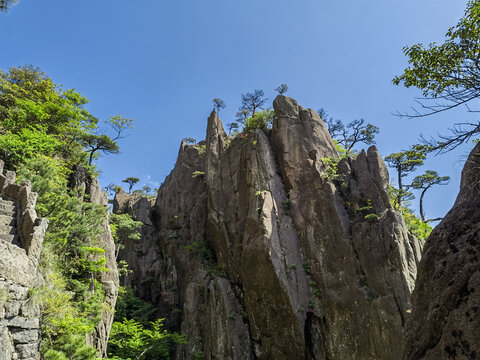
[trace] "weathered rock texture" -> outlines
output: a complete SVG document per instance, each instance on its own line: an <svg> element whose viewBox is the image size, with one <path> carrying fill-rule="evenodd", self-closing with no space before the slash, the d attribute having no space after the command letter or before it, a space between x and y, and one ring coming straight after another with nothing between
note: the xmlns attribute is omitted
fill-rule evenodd
<svg viewBox="0 0 480 360"><path fill-rule="evenodd" d="M99 239L95 239L97 246L105 249L106 262L105 267L110 271L102 272L99 281L102 285L105 295L102 313L102 319L91 334L87 335L87 344L91 345L97 349L102 357L107 355L107 345L114 315L114 311L119 289L119 279L115 256L115 244L111 232L109 224L109 217L108 213L106 218L102 225L103 229L102 234ZM92 203L99 204L108 207L108 200L106 194L102 192L98 180L89 176L83 168L79 167L72 176L71 183L72 188L76 189L79 195L86 194L85 198Z"/></svg>
<svg viewBox="0 0 480 360"><path fill-rule="evenodd" d="M40 308L29 298L29 288L41 285L43 280L37 269L44 236L48 224L45 219L38 218L35 209L37 194L31 191L31 184L27 181L19 185L15 184L15 173L10 171L3 175L3 161L0 161L0 188L1 192L0 207L0 360L21 359L40 359L39 347L40 343Z"/></svg>
<svg viewBox="0 0 480 360"><path fill-rule="evenodd" d="M404 359L423 359L427 360L446 359L480 359L480 159L480 144L476 145L468 158L463 170L460 191L453 207L438 226L433 231L425 244L423 257L419 267L417 283L412 299L413 309L406 327L406 346Z"/></svg>
<svg viewBox="0 0 480 360"><path fill-rule="evenodd" d="M272 130L265 133L260 131L230 140L215 112L209 118L205 142L190 146L182 142L176 166L161 187L154 207L149 209L145 201L122 192L117 195L115 211L127 212L145 223L140 242L130 242L120 256L128 260L134 273L124 280L132 285L140 296L155 303L162 317L167 317L170 326L188 336L189 345L178 346L177 359L188 359L202 355L208 359L400 359L402 352L402 330L416 274L416 265L420 257L418 241L407 232L402 216L391 207L388 197L388 172L376 149L361 152L356 159L343 159L338 166L338 172L327 168L325 158L338 157L335 146L317 112L301 108L292 98L278 96L274 103L276 118Z"/></svg>

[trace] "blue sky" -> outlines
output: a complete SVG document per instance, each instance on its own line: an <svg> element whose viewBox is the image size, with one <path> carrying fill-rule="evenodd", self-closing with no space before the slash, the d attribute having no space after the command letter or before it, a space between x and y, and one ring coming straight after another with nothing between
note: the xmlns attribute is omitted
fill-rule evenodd
<svg viewBox="0 0 480 360"><path fill-rule="evenodd" d="M272 101L275 95L273 89L281 83L289 84L289 94L305 107L325 108L330 115L346 122L361 118L380 127L377 145L382 156L397 152L416 142L419 135L442 133L455 122L465 120L467 115L463 109L440 116L412 120L396 118L392 113L409 109L418 91L392 85L391 81L407 64L401 48L416 43L441 42L448 27L454 25L462 15L466 4L466 0L255 0L140 0L136 1L114 0L21 0L7 15L0 14L0 69L29 63L39 67L65 88L74 88L90 99L88 110L101 119L117 114L135 119L135 129L120 143L121 154L102 157L98 162L102 184L117 183L129 176L136 176L153 187L158 186L173 167L181 139L185 137L204 138L206 123L214 96L222 98L228 106L219 114L226 124L232 121L240 103L240 94L261 88ZM472 146L468 145L456 151L430 160L418 173L431 169L452 177L450 185L431 190L424 199L427 217L442 216L451 206L457 194L462 163Z"/></svg>

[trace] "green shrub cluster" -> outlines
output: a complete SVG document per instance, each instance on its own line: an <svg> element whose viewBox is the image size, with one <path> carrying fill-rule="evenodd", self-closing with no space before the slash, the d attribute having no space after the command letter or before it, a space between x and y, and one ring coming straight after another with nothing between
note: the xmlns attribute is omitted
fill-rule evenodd
<svg viewBox="0 0 480 360"><path fill-rule="evenodd" d="M17 180L29 179L32 183L32 189L39 194L36 208L39 216L49 219L49 226L45 238L39 266L45 280L45 286L32 290L33 300L40 304L42 312L42 330L41 353L45 360L94 360L99 356L94 348L86 345L86 336L92 332L101 319L105 298L104 289L99 281L101 273L107 271L105 253L101 240L107 215L107 207L90 202L82 190L69 187L75 171L83 168L90 177L94 176L94 169L91 164L100 152L112 153L119 150L115 140L120 138L121 131L130 127L130 120L116 116L107 121L114 131L114 138L99 132L98 119L85 110L88 100L73 90L63 90L38 69L28 66L10 69L6 72L0 71L0 159L5 161L6 168L17 171ZM112 227L117 238L134 236L139 223L117 216Z"/></svg>
<svg viewBox="0 0 480 360"><path fill-rule="evenodd" d="M169 359L173 349L174 345L178 343L183 344L187 343L186 338L176 333L170 333L162 327L164 319L155 319L156 309L149 303L135 296L131 288L121 288L119 294L114 321L111 331L108 347L108 353L111 358L117 360L140 359Z"/></svg>

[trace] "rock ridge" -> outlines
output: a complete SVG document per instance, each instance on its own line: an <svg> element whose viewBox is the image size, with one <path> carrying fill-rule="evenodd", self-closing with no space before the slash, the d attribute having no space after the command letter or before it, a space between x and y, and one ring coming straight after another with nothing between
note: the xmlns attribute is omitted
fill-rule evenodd
<svg viewBox="0 0 480 360"><path fill-rule="evenodd" d="M407 230L401 215L391 207L388 195L388 171L374 146L355 157L342 159L333 175L327 160L338 158L336 147L321 119L315 111L303 108L293 99L279 95L274 101L275 119L272 130L265 133L259 130L232 139L228 137L217 114L213 111L208 120L206 141L195 145L181 144L176 165L159 190L155 205L151 209L142 199L123 193L117 194L115 208L144 222L142 239L137 243L130 243L119 255L133 263L133 274L123 280L133 285L139 295L157 305L160 316L166 317L172 329L179 330L189 338L189 344L178 346L176 359L187 359L200 354L205 358L256 359L400 359L403 348L402 332L420 257L419 243Z"/></svg>

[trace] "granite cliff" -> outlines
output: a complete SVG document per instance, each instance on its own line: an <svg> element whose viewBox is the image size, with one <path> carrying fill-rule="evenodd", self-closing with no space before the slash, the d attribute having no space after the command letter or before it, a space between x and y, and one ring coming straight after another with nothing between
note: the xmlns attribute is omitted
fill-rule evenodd
<svg viewBox="0 0 480 360"><path fill-rule="evenodd" d="M475 359L480 357L480 210L480 144L477 144L470 154L463 169L460 190L454 205L441 222L432 232L425 244L423 256L419 269L416 287L412 297L413 309L406 327L406 345L404 358L409 360L418 359L432 360L437 359Z"/></svg>
<svg viewBox="0 0 480 360"><path fill-rule="evenodd" d="M344 158L334 167L327 159L339 158L336 148L317 112L300 107L292 98L278 96L274 103L276 119L272 130L252 132L243 137L228 138L215 111L208 118L206 140L196 145L181 144L176 166L161 187L153 207L145 198L118 192L114 204L114 211L128 213L143 223L142 240L128 242L119 257L128 260L133 273L123 280L133 287L137 295L156 304L160 317L166 317L171 328L188 336L189 344L177 346L177 359L201 358L242 359L401 359L403 350L402 333L408 312L420 254L419 243L407 230L401 215L391 207L388 195L388 171L374 146L354 158Z"/></svg>

